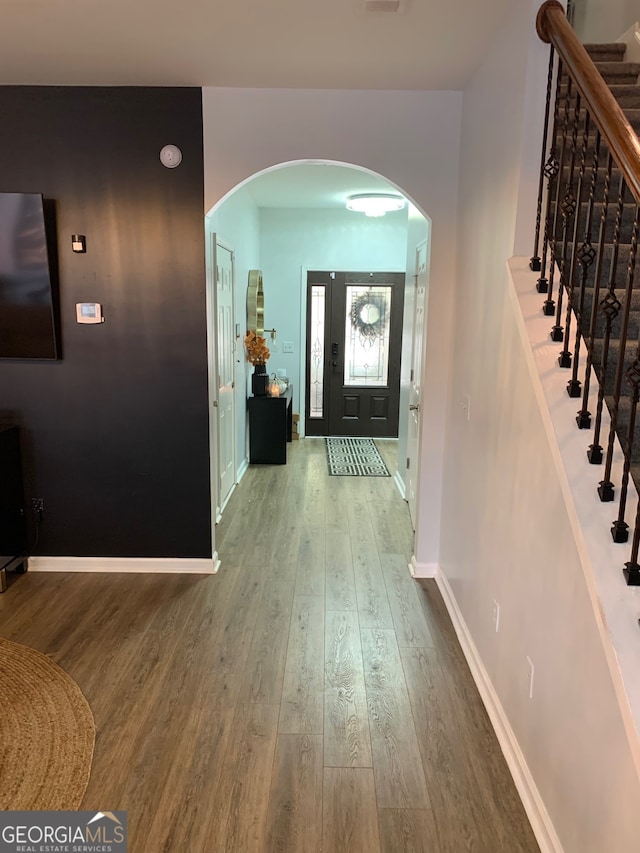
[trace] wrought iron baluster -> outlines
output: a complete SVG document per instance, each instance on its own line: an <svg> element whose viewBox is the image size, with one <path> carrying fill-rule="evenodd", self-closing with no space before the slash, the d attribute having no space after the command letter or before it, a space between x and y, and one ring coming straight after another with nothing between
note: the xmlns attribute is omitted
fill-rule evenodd
<svg viewBox="0 0 640 853"><path fill-rule="evenodd" d="M620 335L620 351L616 374L616 383L614 393L614 406L612 411L605 471L605 481L610 480L614 444L619 412L620 395L624 370L624 362L634 280L638 243L638 233L640 214L640 206L636 206L627 273L627 279L625 291L625 303L622 327ZM613 524L611 532L615 542L626 542L628 538L628 525L624 522L631 460L631 455L634 433L640 381L640 344L634 361L625 374L632 391L630 417L627 433L626 444L623 448L624 460L618 518Z"/></svg>
<svg viewBox="0 0 640 853"><path fill-rule="evenodd" d="M567 275L567 256L568 242L567 238L570 222L575 216L574 239L579 217L576 213L581 197L582 178L584 174L584 150L582 160L580 178L578 185L577 198L573 191L574 176L577 148L578 129L580 122L580 112L581 98L577 91L573 114L573 123L571 137L569 163L565 192L561 206L562 221L561 258L559 268L559 283L555 325L552 330L551 337L553 341L562 341L564 336L561 320L562 315L563 293L567 292L566 342L565 344L566 358L561 354L559 358L559 364L563 367L570 367L571 363L568 347L568 340L570 328L571 306L569 295L572 295L575 251L575 238L572 257L570 282Z"/></svg>
<svg viewBox="0 0 640 853"><path fill-rule="evenodd" d="M604 248L606 236L606 227L609 204L609 196L613 163L612 156L610 152L607 159L607 168L605 174L598 243L596 268L594 274L594 286L589 333L583 390L583 404L581 410L577 413L576 421L580 429L588 429L591 425L591 414L588 410L591 374L594 356L594 343L599 311L599 300L604 254ZM602 464L602 449L596 440L586 451L591 464ZM596 136L596 158L599 154L601 139L599 130Z"/></svg>
<svg viewBox="0 0 640 853"><path fill-rule="evenodd" d="M553 76L555 61L555 49L551 45L547 83L545 109L544 126L541 154L540 173L539 179L534 246L533 255L530 260L530 269L533 271L541 271L541 259L539 256L539 248L545 172L545 159L548 139L550 118L551 99Z"/></svg>
<svg viewBox="0 0 640 853"><path fill-rule="evenodd" d="M573 289L576 261L580 268L580 290L576 314L576 331L573 356L573 365L572 376L567 385L567 392L570 397L579 397L581 393L581 384L578 377L581 342L584 333L583 326L583 319L586 284L588 273L596 257L596 251L593 247L591 239L593 224L593 216L595 201L595 192L598 176L600 137L599 131L596 135L583 241L579 247L574 248L573 262L571 276L571 289ZM587 110L584 125L579 199L581 198L582 183L586 169L586 160L590 122L590 115ZM576 247L578 238L579 216L576 216L573 241ZM565 346L568 346L568 334ZM589 381L587 376L584 381Z"/></svg>
<svg viewBox="0 0 640 853"><path fill-rule="evenodd" d="M560 102L560 92L563 69L562 62L558 58L558 63L551 142L549 156L543 170L544 176L547 180L546 203L544 222L544 228L543 249L541 263L541 275L536 284L537 293L547 293L548 287L548 280L546 276L550 237L549 235L551 220L551 205L553 196L554 182L559 172L560 164L556 157Z"/></svg>
<svg viewBox="0 0 640 853"><path fill-rule="evenodd" d="M623 212L626 183L623 176L621 176L613 239L611 262L608 290L600 305L606 317L605 341L606 345L606 361L603 354L602 373L594 437L599 439L602 417L602 405L604 401L610 339L613 320L617 317L622 306L616 294L616 277L620 240L620 231ZM615 380L612 406L610 410L610 427L604 476L598 487L598 491L601 501L606 502L614 500L615 488L610 478L611 474L614 441L618 418L619 402L626 342L626 338L631 300L630 291L626 300L623 318L623 329L619 338L619 349Z"/></svg>
<svg viewBox="0 0 640 853"><path fill-rule="evenodd" d="M547 298L543 304L544 315L551 316L555 313L555 303L553 299L554 282L557 254L557 238L558 216L560 205L560 190L562 183L561 174L557 175L552 226L549 230L550 257L548 287ZM572 78L567 75L567 91L565 97L562 136L558 170L560 173L564 164L569 124L569 104L572 88Z"/></svg>

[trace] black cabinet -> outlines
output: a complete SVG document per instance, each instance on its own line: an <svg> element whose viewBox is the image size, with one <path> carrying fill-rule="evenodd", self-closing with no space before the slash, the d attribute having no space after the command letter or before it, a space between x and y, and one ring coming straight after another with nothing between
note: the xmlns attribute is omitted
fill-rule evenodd
<svg viewBox="0 0 640 853"><path fill-rule="evenodd" d="M18 427L0 427L0 481L2 485L0 489L0 593L6 589L6 571L22 567L26 557L26 532L24 514L24 503L19 433Z"/></svg>
<svg viewBox="0 0 640 853"><path fill-rule="evenodd" d="M250 451L250 464L286 464L286 444L292 440L292 406L293 390L290 384L285 393L278 397L266 396L253 396L248 398Z"/></svg>

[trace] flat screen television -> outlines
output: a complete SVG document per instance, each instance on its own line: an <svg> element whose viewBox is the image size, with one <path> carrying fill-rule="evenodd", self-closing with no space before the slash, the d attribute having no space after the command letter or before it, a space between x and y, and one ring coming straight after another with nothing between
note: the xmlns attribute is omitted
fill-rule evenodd
<svg viewBox="0 0 640 853"><path fill-rule="evenodd" d="M0 193L0 359L55 359L59 357L59 341L57 317L57 282L55 272L55 231L50 209L40 193Z"/></svg>

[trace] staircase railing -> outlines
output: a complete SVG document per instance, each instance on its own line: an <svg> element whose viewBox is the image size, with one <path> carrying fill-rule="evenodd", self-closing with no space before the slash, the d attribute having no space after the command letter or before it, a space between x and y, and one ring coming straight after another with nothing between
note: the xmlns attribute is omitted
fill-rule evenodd
<svg viewBox="0 0 640 853"><path fill-rule="evenodd" d="M573 27L575 12L575 0L567 0L566 15L568 21Z"/></svg>
<svg viewBox="0 0 640 853"><path fill-rule="evenodd" d="M538 36L551 46L547 90L546 113L532 270L540 272L536 290L546 294L542 312L555 318L550 338L564 344L558 359L560 368L571 370L566 393L582 402L576 418L578 429L593 430L586 456L591 464L605 466L597 490L601 501L614 501L618 492L618 513L610 531L615 542L627 542L630 534L626 518L630 478L640 491L640 419L638 415L640 379L640 276L635 276L640 218L640 140L589 54L575 34L559 1L549 0L541 6L537 19ZM640 585L640 500L636 508L631 554L623 569L628 585ZM613 483L616 436L623 451L624 461L618 483ZM593 373L599 380L594 416L588 409ZM610 412L607 426L604 407Z"/></svg>

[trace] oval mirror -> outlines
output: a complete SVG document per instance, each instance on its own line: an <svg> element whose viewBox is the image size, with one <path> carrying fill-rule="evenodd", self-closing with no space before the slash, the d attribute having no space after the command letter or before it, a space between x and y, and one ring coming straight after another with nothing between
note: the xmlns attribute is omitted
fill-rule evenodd
<svg viewBox="0 0 640 853"><path fill-rule="evenodd" d="M247 331L253 331L258 336L264 336L264 303L263 280L261 270L250 270L248 278L247 301Z"/></svg>

